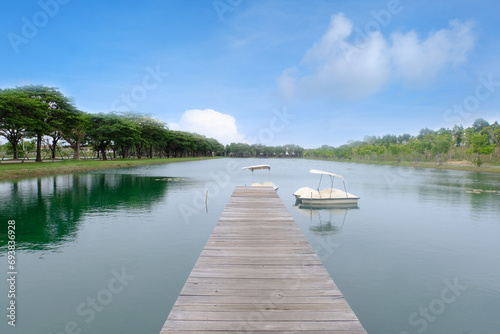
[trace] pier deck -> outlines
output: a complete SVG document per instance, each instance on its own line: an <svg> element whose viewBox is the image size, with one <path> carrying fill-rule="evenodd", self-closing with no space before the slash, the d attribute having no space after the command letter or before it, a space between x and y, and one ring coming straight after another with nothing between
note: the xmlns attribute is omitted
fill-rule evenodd
<svg viewBox="0 0 500 334"><path fill-rule="evenodd" d="M272 187L236 187L230 199L161 330L161 334L173 333L318 333L361 334L366 332L301 231Z"/></svg>

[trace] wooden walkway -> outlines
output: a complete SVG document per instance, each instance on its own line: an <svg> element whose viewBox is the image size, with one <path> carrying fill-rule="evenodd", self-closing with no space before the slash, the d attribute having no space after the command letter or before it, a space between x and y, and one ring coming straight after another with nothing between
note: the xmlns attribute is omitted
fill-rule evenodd
<svg viewBox="0 0 500 334"><path fill-rule="evenodd" d="M361 324L276 193L271 187L236 187L226 207L170 313L161 333L318 333L357 334L366 333Z"/></svg>

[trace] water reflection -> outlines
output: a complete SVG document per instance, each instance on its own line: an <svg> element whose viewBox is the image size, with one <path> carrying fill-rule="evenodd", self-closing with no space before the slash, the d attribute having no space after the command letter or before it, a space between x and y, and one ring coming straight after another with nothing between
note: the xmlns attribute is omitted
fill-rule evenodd
<svg viewBox="0 0 500 334"><path fill-rule="evenodd" d="M55 249L66 242L75 239L81 222L85 214L93 212L100 213L121 209L125 210L150 209L154 203L165 195L167 188L179 181L175 179L161 179L150 177L142 177L131 175L109 174L74 174L68 175L54 176L0 183L0 217L2 217L2 224L6 224L8 219L14 219L16 223L16 238L17 246L22 249L39 250ZM0 234L0 249L7 245L7 234ZM6 227L1 231L7 231Z"/></svg>
<svg viewBox="0 0 500 334"><path fill-rule="evenodd" d="M418 188L419 200L423 202L433 201L437 201L441 202L445 205L463 205L468 202L473 211L495 210L500 213L500 207L498 204L500 197L500 183L496 174L480 173L461 173L454 171L430 171L427 175L427 182L418 184Z"/></svg>
<svg viewBox="0 0 500 334"><path fill-rule="evenodd" d="M356 204L355 206L331 207L330 208L304 207L296 206L297 210L303 214L309 216L309 220L313 225L308 228L315 235L322 236L341 233L343 228L349 211L358 209L359 208Z"/></svg>

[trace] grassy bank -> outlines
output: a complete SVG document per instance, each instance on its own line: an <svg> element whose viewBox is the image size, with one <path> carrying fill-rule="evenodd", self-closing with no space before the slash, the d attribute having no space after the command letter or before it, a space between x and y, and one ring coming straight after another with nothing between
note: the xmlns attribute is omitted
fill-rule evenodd
<svg viewBox="0 0 500 334"><path fill-rule="evenodd" d="M403 161L399 162L393 161L379 161L357 160L354 159L350 160L330 160L335 161L353 163L357 163L377 165L403 166L407 167L428 168L465 171L478 172L496 173L500 173L500 166L492 165L484 165L480 167L476 167L471 165L458 164L451 162L444 163L440 165L434 162L418 162L418 163ZM318 160L326 160L324 159L317 159ZM312 158L313 160L317 160L316 159Z"/></svg>
<svg viewBox="0 0 500 334"><path fill-rule="evenodd" d="M128 160L110 160L106 161L94 160L69 160L54 162L33 163L29 162L21 163L6 163L0 164L0 179L7 179L48 175L72 173L96 170L120 168L171 163L212 159L211 157L202 157L198 158L175 158Z"/></svg>
<svg viewBox="0 0 500 334"><path fill-rule="evenodd" d="M174 158L130 160L111 160L107 161L93 160L69 160L54 162L32 163L33 162L17 163L0 163L0 180L18 178L71 173L95 170L111 169L120 168L181 162L214 159L210 157L201 157L199 158ZM403 161L401 162L390 161L342 160L341 162L357 163L379 165L402 166L409 167L442 169L494 173L500 173L500 166L495 166L491 165L479 167L452 163L448 162L441 165L431 162L422 162L416 163ZM313 160L325 160L325 159L306 158ZM328 161L339 161L337 160L326 160Z"/></svg>

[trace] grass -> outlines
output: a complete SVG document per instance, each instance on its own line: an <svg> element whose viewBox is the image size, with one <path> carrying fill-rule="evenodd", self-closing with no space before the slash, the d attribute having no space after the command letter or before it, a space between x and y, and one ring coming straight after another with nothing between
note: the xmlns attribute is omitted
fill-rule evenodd
<svg viewBox="0 0 500 334"><path fill-rule="evenodd" d="M95 170L122 168L138 166L162 164L170 163L214 159L211 157L198 157L196 158L175 158L122 160L110 160L106 161L94 160L68 160L53 162L33 163L29 162L21 163L0 163L0 179L8 179L39 176L46 175L62 174L80 172Z"/></svg>
<svg viewBox="0 0 500 334"><path fill-rule="evenodd" d="M31 163L33 162L17 163L0 163L0 180L48 175L63 174L108 169L122 168L138 166L162 164L170 163L214 159L211 157L200 157L196 158L173 158L153 159L111 160L106 161L94 160L67 160L55 162ZM500 173L500 166L490 165L478 167L464 165L446 164L439 165L432 162L421 162L417 163L404 161L399 162L393 161L342 160L342 162L358 163L380 165L402 166L454 170L495 173Z"/></svg>

